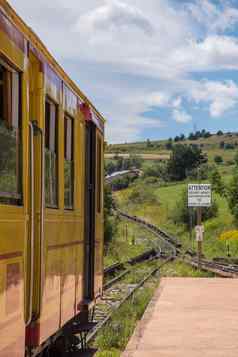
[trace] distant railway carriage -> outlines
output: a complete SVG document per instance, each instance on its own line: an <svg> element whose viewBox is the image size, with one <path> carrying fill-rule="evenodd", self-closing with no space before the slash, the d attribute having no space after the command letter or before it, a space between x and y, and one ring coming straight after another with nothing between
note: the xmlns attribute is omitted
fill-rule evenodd
<svg viewBox="0 0 238 357"><path fill-rule="evenodd" d="M51 336L59 335L66 323L73 318L86 322L89 308L102 288L103 256L103 147L104 119L74 83L70 79L52 57L39 39L23 22L5 0L0 0L0 357L20 357L33 355L41 351Z"/></svg>

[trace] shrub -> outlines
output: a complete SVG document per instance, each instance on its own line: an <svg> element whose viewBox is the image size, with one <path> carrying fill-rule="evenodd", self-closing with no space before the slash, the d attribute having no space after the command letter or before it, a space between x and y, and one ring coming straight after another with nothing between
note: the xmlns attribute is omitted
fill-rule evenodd
<svg viewBox="0 0 238 357"><path fill-rule="evenodd" d="M235 146L234 145L230 143L226 143L224 146L224 149L227 150L231 150L235 148Z"/></svg>
<svg viewBox="0 0 238 357"><path fill-rule="evenodd" d="M222 180L221 176L219 172L215 167L211 173L210 178L212 186L213 191L218 194L222 196L224 196L226 192L225 190L225 186L223 181Z"/></svg>
<svg viewBox="0 0 238 357"><path fill-rule="evenodd" d="M135 186L132 190L128 197L128 202L132 202L137 204L152 203L158 203L158 200L152 188L146 187Z"/></svg>
<svg viewBox="0 0 238 357"><path fill-rule="evenodd" d="M217 164L219 164L223 163L223 159L222 156L218 155L217 154L214 158L214 162Z"/></svg>
<svg viewBox="0 0 238 357"><path fill-rule="evenodd" d="M188 199L187 190L184 190L181 195L180 199L177 201L172 213L171 217L175 224L185 224L189 227L190 217L190 209L192 212L194 216L196 210L192 208L188 208L187 201ZM205 221L211 218L213 218L217 216L218 212L218 207L217 203L214 199L211 206L212 207L206 207L202 209L202 220Z"/></svg>
<svg viewBox="0 0 238 357"><path fill-rule="evenodd" d="M237 225L238 223L238 173L237 168L230 183L228 187L228 193L227 191L228 201L229 207L236 223Z"/></svg>
<svg viewBox="0 0 238 357"><path fill-rule="evenodd" d="M113 208L113 202L112 191L110 185L105 185L104 194L104 240L106 245L111 241L115 235L117 231L118 223L112 212Z"/></svg>
<svg viewBox="0 0 238 357"><path fill-rule="evenodd" d="M167 164L162 162L162 163L155 164L152 166L147 167L144 171L144 176L147 177L155 177L159 178L164 181L168 181L169 179L168 173L168 169Z"/></svg>

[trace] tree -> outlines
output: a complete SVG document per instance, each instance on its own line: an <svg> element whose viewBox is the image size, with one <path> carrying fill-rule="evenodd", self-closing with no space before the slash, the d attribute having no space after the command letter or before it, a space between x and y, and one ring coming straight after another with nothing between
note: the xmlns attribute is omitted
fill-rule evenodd
<svg viewBox="0 0 238 357"><path fill-rule="evenodd" d="M104 194L104 241L106 246L110 242L111 242L116 233L118 224L116 219L113 215L113 202L112 191L110 185L105 185Z"/></svg>
<svg viewBox="0 0 238 357"><path fill-rule="evenodd" d="M178 144L173 147L171 156L168 162L168 171L170 176L172 180L182 180L186 178L189 171L196 168L200 165L207 162L207 157L203 154L201 149L197 147L189 146L182 144Z"/></svg>
<svg viewBox="0 0 238 357"><path fill-rule="evenodd" d="M111 161L109 161L105 166L105 173L106 175L110 175L114 172L116 171L116 165Z"/></svg>
<svg viewBox="0 0 238 357"><path fill-rule="evenodd" d="M218 130L216 134L218 136L222 136L223 134L224 133L220 130Z"/></svg>
<svg viewBox="0 0 238 357"><path fill-rule="evenodd" d="M236 223L238 224L238 170L236 169L227 190L227 194L229 207Z"/></svg>
<svg viewBox="0 0 238 357"><path fill-rule="evenodd" d="M204 138L208 138L212 136L212 134L208 131L207 131L204 136Z"/></svg>
<svg viewBox="0 0 238 357"><path fill-rule="evenodd" d="M161 163L153 164L153 166L148 166L144 171L144 176L147 177L154 177L159 178L164 181L168 181L169 177L168 176L168 168L166 163L162 162Z"/></svg>
<svg viewBox="0 0 238 357"><path fill-rule="evenodd" d="M168 141L165 145L165 148L168 150L172 150L173 146L172 142Z"/></svg>
<svg viewBox="0 0 238 357"><path fill-rule="evenodd" d="M223 159L222 156L218 155L217 154L214 158L214 162L219 165L219 164L223 163Z"/></svg>
<svg viewBox="0 0 238 357"><path fill-rule="evenodd" d="M214 168L211 174L211 178L210 176L212 186L212 190L216 193L222 196L226 195L225 194L225 186L223 182L220 174L216 167Z"/></svg>
<svg viewBox="0 0 238 357"><path fill-rule="evenodd" d="M237 150L234 157L234 161L237 168L238 168L238 152Z"/></svg>
<svg viewBox="0 0 238 357"><path fill-rule="evenodd" d="M149 148L153 146L153 145L150 140L151 139L147 139L146 141L146 145L148 149Z"/></svg>
<svg viewBox="0 0 238 357"><path fill-rule="evenodd" d="M195 134L194 133L190 133L188 136L188 140L196 140L197 138Z"/></svg>

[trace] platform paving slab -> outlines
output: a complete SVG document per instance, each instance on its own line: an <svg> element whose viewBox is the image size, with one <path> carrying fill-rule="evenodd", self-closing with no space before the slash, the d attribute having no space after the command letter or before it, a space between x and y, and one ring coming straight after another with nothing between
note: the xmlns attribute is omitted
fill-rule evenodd
<svg viewBox="0 0 238 357"><path fill-rule="evenodd" d="M159 288L156 292L143 317L139 323L125 351L121 356L125 357L238 357L238 279L210 278L163 278Z"/></svg>

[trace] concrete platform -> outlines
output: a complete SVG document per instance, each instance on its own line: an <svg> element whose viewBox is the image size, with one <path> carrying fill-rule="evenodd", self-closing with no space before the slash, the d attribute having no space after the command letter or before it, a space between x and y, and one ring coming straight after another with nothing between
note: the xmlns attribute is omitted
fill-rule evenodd
<svg viewBox="0 0 238 357"><path fill-rule="evenodd" d="M143 318L139 323L132 338L129 343L126 350L121 356L126 357L238 357L238 279L208 278L163 278L161 284L146 311Z"/></svg>

